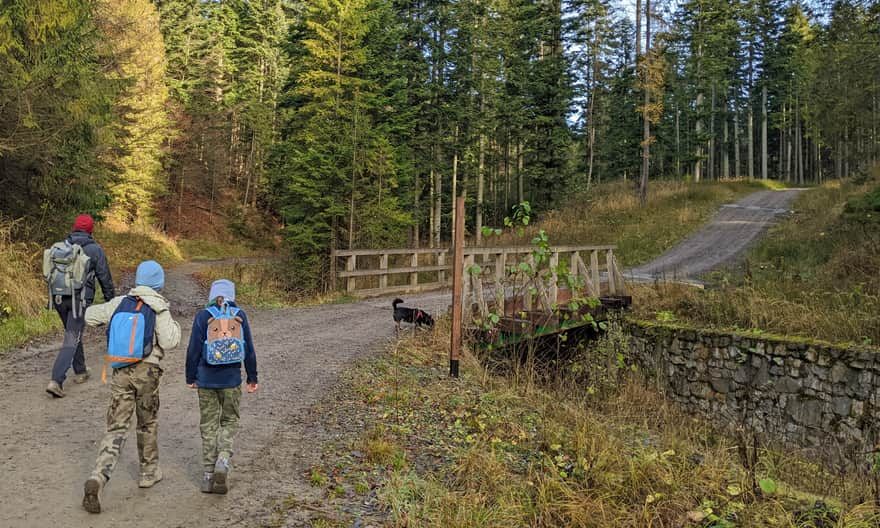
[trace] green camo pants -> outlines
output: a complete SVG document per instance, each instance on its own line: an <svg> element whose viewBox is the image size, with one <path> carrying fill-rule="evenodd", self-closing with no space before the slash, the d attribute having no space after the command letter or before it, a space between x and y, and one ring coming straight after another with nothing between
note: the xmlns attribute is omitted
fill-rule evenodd
<svg viewBox="0 0 880 528"><path fill-rule="evenodd" d="M152 473L157 468L158 460L157 427L160 403L159 388L162 371L161 367L155 364L140 362L128 367L113 370L111 385L111 400L107 412L107 431L100 445L95 467L92 476L99 478L106 482L110 477L125 443L133 414L137 414L137 445L142 473Z"/></svg>
<svg viewBox="0 0 880 528"><path fill-rule="evenodd" d="M206 471L212 472L217 458L230 458L233 453L233 441L238 428L240 415L239 410L242 389L238 386L233 388L217 389L211 389L199 388L200 426L202 440L203 462Z"/></svg>

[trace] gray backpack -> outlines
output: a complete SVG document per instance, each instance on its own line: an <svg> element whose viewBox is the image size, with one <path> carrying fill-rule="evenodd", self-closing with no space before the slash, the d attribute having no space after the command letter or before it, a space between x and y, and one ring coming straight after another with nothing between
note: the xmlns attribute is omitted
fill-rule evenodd
<svg viewBox="0 0 880 528"><path fill-rule="evenodd" d="M88 278L90 258L80 245L72 244L66 240L54 244L43 252L43 275L48 284L49 296L49 304L51 308L53 297L58 304L61 297L69 296L73 298L74 313L76 313L76 298L77 294L84 298L84 286Z"/></svg>

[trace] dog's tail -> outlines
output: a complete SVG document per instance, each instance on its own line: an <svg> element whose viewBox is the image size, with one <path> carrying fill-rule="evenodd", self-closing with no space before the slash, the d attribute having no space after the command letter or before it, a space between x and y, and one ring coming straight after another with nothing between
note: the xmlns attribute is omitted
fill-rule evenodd
<svg viewBox="0 0 880 528"><path fill-rule="evenodd" d="M396 309L398 304L400 304L404 302L402 299L398 298L396 298L392 303L393 308Z"/></svg>

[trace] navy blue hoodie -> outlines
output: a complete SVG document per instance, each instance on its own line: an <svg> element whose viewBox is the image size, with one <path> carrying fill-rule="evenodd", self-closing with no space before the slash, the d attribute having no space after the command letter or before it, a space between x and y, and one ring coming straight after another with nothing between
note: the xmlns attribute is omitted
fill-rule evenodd
<svg viewBox="0 0 880 528"><path fill-rule="evenodd" d="M195 317L187 353L186 366L186 384L196 383L199 388L219 389L236 387L242 384L241 369L241 364L217 365L208 365L204 352L206 344L208 321L212 316L207 309L202 309ZM256 357L249 325L245 312L239 309L238 315L242 320L242 334L246 347L244 361L248 384L258 384ZM235 302L227 302L228 306L236 308Z"/></svg>
<svg viewBox="0 0 880 528"><path fill-rule="evenodd" d="M93 304L95 295L95 277L101 285L102 292L105 299L109 300L115 297L115 289L106 256L101 246L96 243L91 234L81 231L72 231L67 239L72 244L76 244L81 246L85 254L90 257L90 266L84 286L84 297L87 305Z"/></svg>

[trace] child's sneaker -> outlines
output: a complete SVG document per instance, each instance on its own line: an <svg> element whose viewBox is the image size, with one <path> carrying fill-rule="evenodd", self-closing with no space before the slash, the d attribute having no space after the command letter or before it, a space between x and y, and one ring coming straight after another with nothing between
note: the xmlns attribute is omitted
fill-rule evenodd
<svg viewBox="0 0 880 528"><path fill-rule="evenodd" d="M138 485L141 488L148 488L152 487L163 479L163 474L160 468L156 468L154 471L147 473L141 473Z"/></svg>
<svg viewBox="0 0 880 528"><path fill-rule="evenodd" d="M228 474L230 470L230 462L228 458L218 458L215 464L214 473L213 493L222 494L226 494L228 490L227 483Z"/></svg>
<svg viewBox="0 0 880 528"><path fill-rule="evenodd" d="M84 487L83 507L87 512L97 514L101 512L101 507L99 499L99 494L103 486L103 481L95 477L91 477L85 482Z"/></svg>
<svg viewBox="0 0 880 528"><path fill-rule="evenodd" d="M201 493L213 493L214 489L214 474L211 472L205 472L203 476L201 487Z"/></svg>

